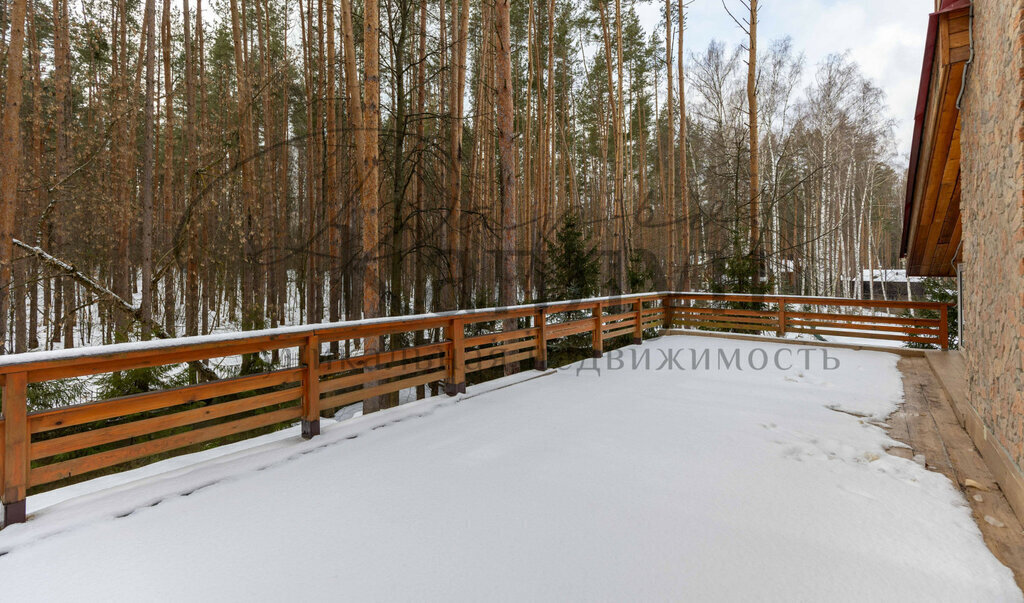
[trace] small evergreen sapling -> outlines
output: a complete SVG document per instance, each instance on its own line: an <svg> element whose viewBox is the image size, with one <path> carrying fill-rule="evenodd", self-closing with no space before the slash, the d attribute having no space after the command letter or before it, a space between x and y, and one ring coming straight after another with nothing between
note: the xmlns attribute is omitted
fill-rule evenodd
<svg viewBox="0 0 1024 603"><path fill-rule="evenodd" d="M579 299L591 297L597 295L600 269L596 249L591 242L590 233L585 230L578 215L570 212L565 214L553 241L548 242L548 261L545 267L546 277L546 290L541 293L541 301Z"/></svg>
<svg viewBox="0 0 1024 603"><path fill-rule="evenodd" d="M549 241L547 262L544 267L546 279L546 290L542 292L540 301L580 299L597 296L600 271L596 248L591 242L590 235L581 223L579 216L573 213L565 213L553 241ZM548 364L556 365L582 358L581 350L590 346L590 334L576 334L553 342ZM572 311L560 314L565 322L581 319L586 314L582 311Z"/></svg>

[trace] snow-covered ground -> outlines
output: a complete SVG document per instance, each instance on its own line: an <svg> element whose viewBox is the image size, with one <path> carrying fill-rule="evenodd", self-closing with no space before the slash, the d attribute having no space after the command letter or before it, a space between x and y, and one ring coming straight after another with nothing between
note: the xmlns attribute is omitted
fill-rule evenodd
<svg viewBox="0 0 1024 603"><path fill-rule="evenodd" d="M468 395L413 402L392 410L327 424L321 437L302 442L294 429L30 498L31 521L0 531L0 586L10 601L219 600L788 600L1022 601L1011 574L988 551L961 495L944 476L884 452L893 443L876 423L896 408L903 395L895 355L829 349L839 368L812 347L682 336L661 338L596 361L471 387Z"/></svg>

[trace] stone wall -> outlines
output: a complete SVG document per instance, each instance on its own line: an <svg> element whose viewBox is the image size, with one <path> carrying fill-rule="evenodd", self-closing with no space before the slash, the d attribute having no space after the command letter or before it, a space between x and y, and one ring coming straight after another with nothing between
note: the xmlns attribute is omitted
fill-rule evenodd
<svg viewBox="0 0 1024 603"><path fill-rule="evenodd" d="M970 68L962 110L961 159L964 279L964 351L967 368L969 399L1000 445L1016 463L1019 471L1024 465L1024 0L974 0L974 26L975 58Z"/></svg>

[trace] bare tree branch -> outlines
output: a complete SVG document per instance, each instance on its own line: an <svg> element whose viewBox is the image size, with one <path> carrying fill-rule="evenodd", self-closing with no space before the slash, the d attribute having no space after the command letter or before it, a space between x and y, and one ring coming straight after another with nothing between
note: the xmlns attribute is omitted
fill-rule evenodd
<svg viewBox="0 0 1024 603"><path fill-rule="evenodd" d="M72 265L48 253L39 247L27 244L17 239L13 239L13 244L37 257L45 264L73 280L96 296L99 300L110 304L111 306L150 330L153 335L162 339L168 339L172 338L158 322L144 318L141 308L136 308L102 284L77 269ZM196 361L187 363L206 380L214 381L219 379L218 375L203 363Z"/></svg>

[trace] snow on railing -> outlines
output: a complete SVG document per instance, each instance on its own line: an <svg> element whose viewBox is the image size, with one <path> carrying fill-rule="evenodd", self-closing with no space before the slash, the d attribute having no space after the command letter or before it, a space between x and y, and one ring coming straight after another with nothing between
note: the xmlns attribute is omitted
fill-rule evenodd
<svg viewBox="0 0 1024 603"><path fill-rule="evenodd" d="M27 491L124 469L173 453L179 454L301 422L303 438L319 435L319 418L341 407L362 402L366 412L394 405L401 390L443 387L449 396L465 391L467 376L494 377L484 371L525 362L539 371L548 369L548 342L572 336L589 341L594 356L602 355L605 341L622 337L640 344L646 330L678 327L752 333L800 333L882 339L943 346L947 340L946 305L896 301L670 292L650 293L288 327L240 333L166 339L0 357L3 415L0 421L0 460L4 525L24 521ZM170 366L187 367L193 384L28 412L30 385ZM222 379L204 362L233 356L253 359L262 353L296 349L299 366L280 368L249 362L242 365L267 369ZM873 313L837 313L840 307L867 309L932 310L937 318ZM341 342L363 348L359 355L341 355ZM383 336L397 336L395 348L379 352ZM495 326L512 320L515 327L507 331Z"/></svg>

